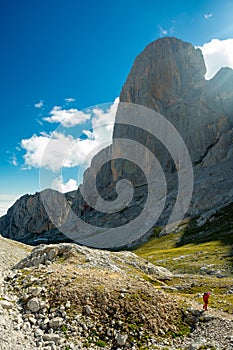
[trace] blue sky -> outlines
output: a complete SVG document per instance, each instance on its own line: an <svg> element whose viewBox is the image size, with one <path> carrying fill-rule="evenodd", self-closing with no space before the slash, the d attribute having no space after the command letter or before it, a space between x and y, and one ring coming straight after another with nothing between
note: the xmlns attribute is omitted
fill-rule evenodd
<svg viewBox="0 0 233 350"><path fill-rule="evenodd" d="M140 53L149 42L166 35L175 36L191 43L196 46L202 46L214 39L220 40L207 47L207 53L215 48L218 64L222 59L217 52L223 52L220 41L233 38L233 1L162 1L150 0L87 1L71 0L20 0L0 1L1 62L0 67L1 142L0 153L0 215L4 214L5 210L18 196L40 190L38 162L34 158L29 159L28 149L24 148L21 140L29 140L26 147L34 147L45 140L59 125L58 121L63 121L70 113L71 117L81 118L80 111L91 106L113 101L118 96L136 55ZM81 136L83 130L94 126L88 119L89 125L78 123ZM229 46L233 48L232 41L228 41L224 49L230 62ZM106 113L99 108L96 119L96 125L101 117L106 118ZM28 153L28 164L24 157Z"/></svg>

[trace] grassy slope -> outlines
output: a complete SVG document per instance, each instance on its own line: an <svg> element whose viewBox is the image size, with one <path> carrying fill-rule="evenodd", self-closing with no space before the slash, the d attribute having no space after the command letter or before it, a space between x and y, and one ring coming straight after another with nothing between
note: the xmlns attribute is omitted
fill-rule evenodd
<svg viewBox="0 0 233 350"><path fill-rule="evenodd" d="M169 269L176 274L185 274L185 276L177 276L166 284L175 287L179 290L171 290L170 293L183 295L190 300L194 300L202 302L201 294L207 290L212 291L211 306L228 312L233 314L233 294L226 293L233 287L233 257L232 253L233 237L233 204L216 213L203 227L197 227L197 218L182 224L180 232L160 237L153 237L150 241L134 250L135 253L145 258L155 264L163 266Z"/></svg>

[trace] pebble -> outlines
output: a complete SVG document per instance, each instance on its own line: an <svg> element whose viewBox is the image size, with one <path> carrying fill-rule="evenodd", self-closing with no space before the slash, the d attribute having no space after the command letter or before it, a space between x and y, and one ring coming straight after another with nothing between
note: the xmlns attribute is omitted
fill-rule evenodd
<svg viewBox="0 0 233 350"><path fill-rule="evenodd" d="M8 310L13 308L14 305L12 305L14 304L8 301L4 300L2 301L1 302L1 307L4 309L8 309Z"/></svg>
<svg viewBox="0 0 233 350"><path fill-rule="evenodd" d="M116 336L116 340L118 345L121 346L125 345L127 340L128 336L129 335L125 334L118 333Z"/></svg>
<svg viewBox="0 0 233 350"><path fill-rule="evenodd" d="M60 335L56 334L52 334L54 333L50 334L44 334L42 337L43 340L46 341L54 341L52 342L58 343L60 339Z"/></svg>
<svg viewBox="0 0 233 350"><path fill-rule="evenodd" d="M40 304L40 300L36 298L31 298L33 299L29 299L27 303L27 307L30 311L35 312L39 311L40 307L41 307Z"/></svg>
<svg viewBox="0 0 233 350"><path fill-rule="evenodd" d="M63 323L64 322L63 318L59 317L56 317L49 321L49 324L51 328L55 328L55 329L60 327Z"/></svg>
<svg viewBox="0 0 233 350"><path fill-rule="evenodd" d="M41 287L33 287L29 289L29 293L30 292L32 296L36 297L41 293L42 289Z"/></svg>
<svg viewBox="0 0 233 350"><path fill-rule="evenodd" d="M85 305L84 309L87 315L91 315L93 313L92 309L89 305Z"/></svg>

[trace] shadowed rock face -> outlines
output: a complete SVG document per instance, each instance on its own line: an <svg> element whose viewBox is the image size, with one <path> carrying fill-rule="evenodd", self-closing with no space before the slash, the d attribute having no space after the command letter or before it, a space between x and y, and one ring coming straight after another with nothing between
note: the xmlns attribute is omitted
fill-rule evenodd
<svg viewBox="0 0 233 350"><path fill-rule="evenodd" d="M233 194L233 70L229 68L222 68L211 81L206 81L204 77L206 70L205 64L200 49L196 49L190 44L175 38L166 37L149 44L145 49L136 59L120 94L120 102L126 102L141 105L157 111L173 124L186 144L194 167L194 191L188 214L193 215L198 215L221 207L232 202ZM126 209L110 215L99 212L85 205L79 189L66 197L74 212L89 223L99 227L117 227L123 225L132 220L143 210L144 204L147 199L147 188L143 172L131 162L122 159L107 162L97 176L97 187L103 198L107 200L112 200L116 198L115 184L119 179L127 178L134 184L135 190L134 197ZM7 215L0 219L0 231L2 235L27 242L31 242L33 236L52 237L52 241L60 241L65 238L54 227L47 215L39 194L32 196L25 195L8 211ZM114 129L114 138L122 138L131 139L143 144L154 153L162 167L168 183L168 191L165 209L158 222L159 226L166 223L175 201L178 186L175 166L172 157L162 143L141 129L119 123L121 108L119 106ZM84 184L89 182L93 169L89 169L84 175ZM99 152L96 159L108 151L108 148Z"/></svg>
<svg viewBox="0 0 233 350"><path fill-rule="evenodd" d="M0 229L2 234L6 237L13 239L19 239L23 237L27 239L30 234L37 234L40 232L46 232L53 226L49 220L40 197L39 192L34 195L26 195L17 200L13 206L8 210L7 215L3 216L0 221Z"/></svg>
<svg viewBox="0 0 233 350"><path fill-rule="evenodd" d="M60 202L64 196L58 192L49 189L33 195L26 194L16 201L14 205L8 210L7 214L0 218L0 231L2 236L30 244L37 244L50 242L67 241L68 239L56 229L45 209L44 204L45 198L53 201L54 210L57 211L61 206ZM61 221L67 213L63 209L63 213L59 216ZM68 202L73 198L69 195L66 195Z"/></svg>

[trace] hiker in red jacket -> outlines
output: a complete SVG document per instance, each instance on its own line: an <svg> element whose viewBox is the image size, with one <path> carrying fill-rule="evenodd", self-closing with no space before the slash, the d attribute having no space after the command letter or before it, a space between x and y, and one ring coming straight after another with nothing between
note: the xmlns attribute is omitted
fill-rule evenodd
<svg viewBox="0 0 233 350"><path fill-rule="evenodd" d="M209 298L211 293L209 292L205 292L203 296L204 306L203 304L203 308L206 312L208 308L208 306Z"/></svg>

